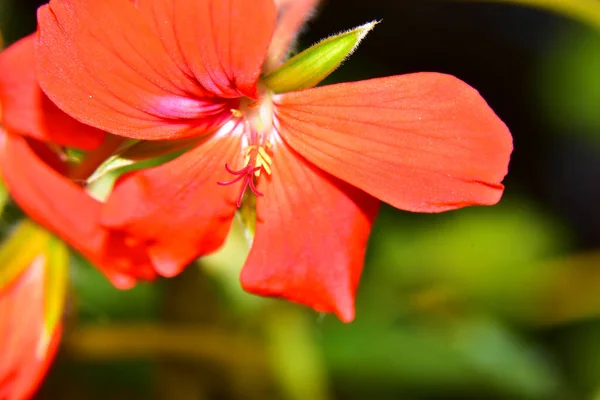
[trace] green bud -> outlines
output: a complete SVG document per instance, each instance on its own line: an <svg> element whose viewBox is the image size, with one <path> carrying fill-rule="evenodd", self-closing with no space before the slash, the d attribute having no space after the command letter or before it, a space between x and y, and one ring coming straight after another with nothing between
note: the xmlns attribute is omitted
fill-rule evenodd
<svg viewBox="0 0 600 400"><path fill-rule="evenodd" d="M5 289L19 279L21 275L31 268L41 269L35 279L43 279L43 299L32 298L32 301L42 301L44 305L44 336L41 340L49 340L60 323L63 313L68 284L69 256L69 251L66 244L32 221L25 219L19 222L9 235L0 245L0 290Z"/></svg>
<svg viewBox="0 0 600 400"><path fill-rule="evenodd" d="M361 41L378 22L374 21L353 29L325 39L293 57L278 68L263 77L262 82L275 93L282 93L310 88L315 86L333 72L358 46Z"/></svg>

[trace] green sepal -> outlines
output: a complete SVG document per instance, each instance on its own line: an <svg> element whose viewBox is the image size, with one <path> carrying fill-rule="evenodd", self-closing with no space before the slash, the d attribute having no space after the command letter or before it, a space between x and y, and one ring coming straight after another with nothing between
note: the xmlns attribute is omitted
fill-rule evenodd
<svg viewBox="0 0 600 400"><path fill-rule="evenodd" d="M134 171L156 167L173 160L185 152L185 150L180 150L168 154L140 161L136 161L123 158L116 158L110 163L108 168L97 174L96 171L88 180L88 184L86 188L87 193L96 199L103 202L107 199L113 189L114 184L118 178L124 174Z"/></svg>
<svg viewBox="0 0 600 400"><path fill-rule="evenodd" d="M204 138L193 137L189 138L172 140L150 141L131 140L126 142L115 154L105 160L94 172L87 180L87 184L91 184L100 178L112 172L139 162L146 161L153 159L161 160L165 159L169 160L171 155L178 155L200 143Z"/></svg>
<svg viewBox="0 0 600 400"><path fill-rule="evenodd" d="M325 39L293 57L278 68L263 77L262 81L273 93L283 93L310 88L315 86L332 73L357 47L361 41L378 22L373 21L353 29Z"/></svg>

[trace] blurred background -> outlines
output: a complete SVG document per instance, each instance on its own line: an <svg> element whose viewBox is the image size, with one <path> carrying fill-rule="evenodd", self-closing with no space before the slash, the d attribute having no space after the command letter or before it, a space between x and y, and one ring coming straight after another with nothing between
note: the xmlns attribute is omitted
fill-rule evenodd
<svg viewBox="0 0 600 400"><path fill-rule="evenodd" d="M354 54L328 81L348 81L420 71L435 71L453 74L475 87L513 131L515 148L502 202L494 207L466 209L437 215L412 214L384 207L379 216L371 240L357 302L357 318L352 324L342 324L332 315L321 315L300 306L243 294L237 279L247 246L239 232L234 232L224 250L193 265L176 278L122 292L115 289L82 259L74 256L61 352L37 398L42 399L248 399L317 400L340 399L600 399L600 26L539 9L511 5L441 0L325 0L300 37L300 50L328 35L377 19L382 21ZM0 0L0 27L6 45L35 30L35 9L44 2L32 0ZM590 1L592 8L600 9L600 2Z"/></svg>

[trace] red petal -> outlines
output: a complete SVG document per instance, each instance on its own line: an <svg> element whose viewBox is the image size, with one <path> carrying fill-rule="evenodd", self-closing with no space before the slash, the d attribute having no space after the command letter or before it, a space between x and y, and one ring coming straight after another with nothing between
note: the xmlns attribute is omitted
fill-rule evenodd
<svg viewBox="0 0 600 400"><path fill-rule="evenodd" d="M503 193L502 179L506 174L513 141L507 128L475 90L453 76L434 73L420 73L359 82L327 86L283 95L278 99L276 112L279 120L281 136L297 151L314 164L335 176L400 209L421 212L437 212L477 204L496 204Z"/></svg>
<svg viewBox="0 0 600 400"><path fill-rule="evenodd" d="M136 277L151 279L155 274L143 247L134 245L131 241L119 234L113 233L100 227L99 223L101 204L85 193L83 189L65 178L40 159L24 138L14 135L6 134L0 146L0 168L4 182L18 205L34 220L56 234L81 253L106 274L117 287L123 288L133 286Z"/></svg>
<svg viewBox="0 0 600 400"><path fill-rule="evenodd" d="M58 106L81 121L119 135L142 139L162 139L196 135L204 133L230 116L230 102L212 97L191 77L181 70L165 49L157 33L131 1L121 0L52 0L49 5L40 8L38 14L40 28L37 52L37 75L43 89Z"/></svg>
<svg viewBox="0 0 600 400"><path fill-rule="evenodd" d="M371 226L379 205L379 201L359 190L348 185L309 165L283 143L278 143L276 148L272 175L261 178L258 189L265 194L257 201L257 226L253 245L241 275L241 281L245 290L263 295L276 296L309 305L318 311L335 312L342 321L349 322L354 318L354 297L362 268L367 241Z"/></svg>
<svg viewBox="0 0 600 400"><path fill-rule="evenodd" d="M137 5L146 18L154 24L166 48L182 70L190 76L194 76L204 87L220 97L238 97L242 94L249 97L256 97L256 85L273 33L276 16L276 10L272 0L140 0Z"/></svg>
<svg viewBox="0 0 600 400"><path fill-rule="evenodd" d="M270 72L280 66L286 55L290 52L290 48L299 32L302 25L311 15L319 0L274 0L278 10L278 17L277 22L271 43L268 51L268 55L266 63L265 72Z"/></svg>
<svg viewBox="0 0 600 400"><path fill-rule="evenodd" d="M0 119L1 123L7 130L32 137L39 140L86 149L92 149L99 145L104 136L103 132L80 123L63 113L48 99L39 86L35 77L34 64L34 53L35 35L30 35L11 46L0 54Z"/></svg>
<svg viewBox="0 0 600 400"><path fill-rule="evenodd" d="M42 257L38 257L18 279L0 292L0 359L0 398L10 400L28 399L34 394L41 382L56 352L60 338L61 330L58 326L48 339L44 326L44 291L46 260Z"/></svg>
<svg viewBox="0 0 600 400"><path fill-rule="evenodd" d="M235 203L240 190L238 186L218 186L217 182L230 180L231 176L226 172L225 164L240 166L242 153L240 141L231 136L218 134L191 151L170 162L155 168L132 173L117 183L103 210L102 223L114 229L144 240L150 243L149 252L158 273L165 276L175 276L190 262L199 256L212 252L221 246L228 232L236 208ZM224 126L223 131L232 128Z"/></svg>

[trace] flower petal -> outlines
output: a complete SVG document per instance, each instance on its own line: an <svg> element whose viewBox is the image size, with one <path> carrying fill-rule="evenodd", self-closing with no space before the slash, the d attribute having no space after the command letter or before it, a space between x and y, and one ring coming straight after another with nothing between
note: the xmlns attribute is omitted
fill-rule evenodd
<svg viewBox="0 0 600 400"><path fill-rule="evenodd" d="M241 282L245 290L262 295L277 296L312 306L316 311L335 312L342 321L349 322L354 318L354 297L361 273L368 236L379 204L378 200L334 178L310 165L283 143L276 143L272 175L261 177L259 188L265 195L257 200L257 225L253 245L241 275Z"/></svg>
<svg viewBox="0 0 600 400"><path fill-rule="evenodd" d="M81 253L102 271L117 287L124 288L133 286L136 278L151 279L155 276L153 267L150 263L143 246L135 245L123 235L103 229L99 224L101 204L85 193L83 189L65 178L43 161L26 140L16 135L5 134L0 145L0 169L4 181L11 195L17 203L32 219L56 234Z"/></svg>
<svg viewBox="0 0 600 400"><path fill-rule="evenodd" d="M512 146L512 139L507 128L475 90L453 76L434 73L412 74L322 87L283 95L278 98L276 112L281 136L299 153L323 170L400 209L421 212L437 212L477 204L493 204L499 201L503 191L502 180L506 173Z"/></svg>
<svg viewBox="0 0 600 400"><path fill-rule="evenodd" d="M225 164L239 166L243 161L240 141L229 134L234 123L230 122L221 131L198 146L172 161L155 168L134 172L118 181L103 210L102 223L111 228L148 242L150 255L158 273L164 276L175 276L190 262L199 256L212 252L221 246L228 232L236 207L235 203L240 190L238 186L218 186L217 182L231 179L225 168Z"/></svg>
<svg viewBox="0 0 600 400"><path fill-rule="evenodd" d="M51 99L62 109L79 120L115 134L140 139L162 139L198 135L206 132L230 116L231 103L225 100L216 98L209 93L193 78L187 75L171 58L155 30L130 0L52 0L49 4L40 8L38 13L39 29L39 38L37 50L37 75L41 86Z"/></svg>
<svg viewBox="0 0 600 400"><path fill-rule="evenodd" d="M61 326L56 326L52 332L46 332L44 325L45 291L46 260L44 256L38 256L18 279L0 292L0 359L0 399L28 399L34 394L41 382L56 352L61 334Z"/></svg>
<svg viewBox="0 0 600 400"><path fill-rule="evenodd" d="M241 95L257 97L256 85L273 33L276 17L276 11L273 0L140 0L137 6L155 26L166 48L182 70L199 81L203 86L219 97L237 97Z"/></svg>
<svg viewBox="0 0 600 400"><path fill-rule="evenodd" d="M34 61L34 55L35 35L31 35L14 44L0 54L0 118L0 122L6 129L16 133L29 136L39 140L86 149L92 149L98 146L104 138L103 132L80 123L65 114L54 105L41 90L35 76Z"/></svg>
<svg viewBox="0 0 600 400"><path fill-rule="evenodd" d="M277 22L271 43L268 51L268 55L264 71L267 73L279 67L288 53L302 26L310 17L319 0L274 0L278 11L278 17Z"/></svg>

